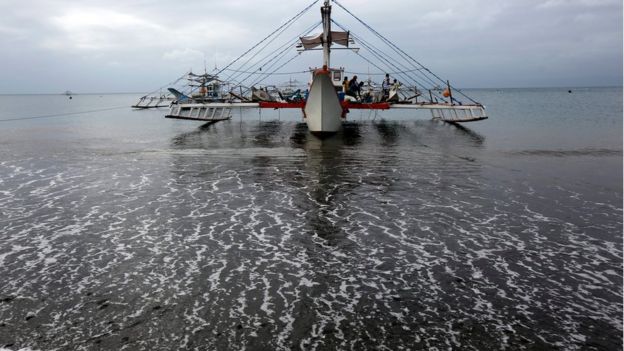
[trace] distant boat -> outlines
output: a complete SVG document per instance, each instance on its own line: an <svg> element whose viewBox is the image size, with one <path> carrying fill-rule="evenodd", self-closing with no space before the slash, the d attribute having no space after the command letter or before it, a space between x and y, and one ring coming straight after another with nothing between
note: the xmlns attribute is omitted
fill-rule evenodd
<svg viewBox="0 0 624 351"><path fill-rule="evenodd" d="M74 94L70 91L68 90L66 91L61 95L63 95L70 96Z"/></svg>

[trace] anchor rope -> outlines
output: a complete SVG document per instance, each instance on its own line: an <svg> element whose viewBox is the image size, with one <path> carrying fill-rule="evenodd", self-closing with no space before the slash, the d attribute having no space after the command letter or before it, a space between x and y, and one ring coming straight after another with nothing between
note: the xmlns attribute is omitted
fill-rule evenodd
<svg viewBox="0 0 624 351"><path fill-rule="evenodd" d="M99 109L89 110L55 114L41 115L34 116L20 117L5 119L0 119L0 122L4 122L24 120L38 119L49 118L69 116L76 115L93 113L98 112L109 111L119 109L126 109L129 107L126 105L122 106L118 106Z"/></svg>

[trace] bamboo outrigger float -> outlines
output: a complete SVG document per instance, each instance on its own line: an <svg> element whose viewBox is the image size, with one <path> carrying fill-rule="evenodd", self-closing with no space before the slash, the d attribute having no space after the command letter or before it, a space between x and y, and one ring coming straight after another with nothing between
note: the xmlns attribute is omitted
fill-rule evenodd
<svg viewBox="0 0 624 351"><path fill-rule="evenodd" d="M331 0L347 12L379 38L406 63L384 59L384 64L389 68L397 70L396 74L413 85L403 86L396 82L390 89L387 83L381 91L369 79L366 94L361 94L364 83L360 83L356 89L357 93L343 91L344 68L331 68L331 49L352 50L360 56L358 49L351 46L356 41L378 57L382 54L365 40L356 36L331 18L332 8L329 0L325 0L321 9L322 33L306 37L309 31L298 37L297 46L299 53L311 50L323 50L323 64L321 68L311 69L312 79L305 94L293 94L293 88L285 95L278 88L260 87L256 84L278 71L283 65L271 72L262 71L271 62L272 58L254 71L242 70L257 53L250 58L236 70L229 68L280 30L279 34L315 4L317 0L245 53L215 74L192 75L194 82L201 82L194 88L199 88L199 93L185 95L174 89L168 89L176 96L166 117L213 122L229 119L233 108L247 109L254 108L278 109L293 108L302 110L304 119L311 133L321 136L338 132L351 109L385 110L393 109L416 110L429 110L433 119L454 123L477 121L488 118L483 106L452 86L448 81L444 81L353 14L336 0ZM247 73L248 77L239 82L234 79L221 81L216 77L227 70L233 72L229 77L238 77ZM256 83L245 87L242 82L254 75L260 76ZM454 93L470 100L470 104L462 103L454 97ZM336 24L343 31L332 31L332 23ZM424 91L428 91L428 98L422 96ZM439 84L446 86L443 92ZM333 48L334 44L342 47Z"/></svg>
<svg viewBox="0 0 624 351"><path fill-rule="evenodd" d="M163 95L157 96L159 97L153 96L142 96L136 104L131 106L132 108L141 109L149 109L156 108L169 107L173 99Z"/></svg>

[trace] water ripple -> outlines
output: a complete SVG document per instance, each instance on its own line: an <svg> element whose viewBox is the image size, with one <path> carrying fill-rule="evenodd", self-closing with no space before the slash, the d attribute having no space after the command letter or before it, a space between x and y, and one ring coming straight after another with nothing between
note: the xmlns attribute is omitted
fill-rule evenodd
<svg viewBox="0 0 624 351"><path fill-rule="evenodd" d="M528 179L511 169L491 167L481 149L484 139L473 132L458 140L456 131L437 124L355 124L333 139L321 141L306 134L298 124L277 122L238 131L219 142L208 128L175 137L170 148L127 152L97 149L9 160L0 162L0 344L49 350L132 349L353 349L612 349L621 346L622 320L622 222L621 193L602 193L599 202L590 194L596 190L574 182L561 182L555 187ZM225 124L216 135L229 135Z"/></svg>

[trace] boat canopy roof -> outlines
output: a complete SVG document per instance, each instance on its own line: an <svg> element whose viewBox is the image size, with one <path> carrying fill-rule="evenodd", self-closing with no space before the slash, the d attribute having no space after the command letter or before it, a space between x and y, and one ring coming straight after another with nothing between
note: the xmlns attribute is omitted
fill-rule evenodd
<svg viewBox="0 0 624 351"><path fill-rule="evenodd" d="M301 43L304 49L313 49L323 44L323 34L322 33L312 36L300 37ZM349 36L350 36L348 31L331 31L331 39L332 43L335 43L343 46L348 47L349 41Z"/></svg>

